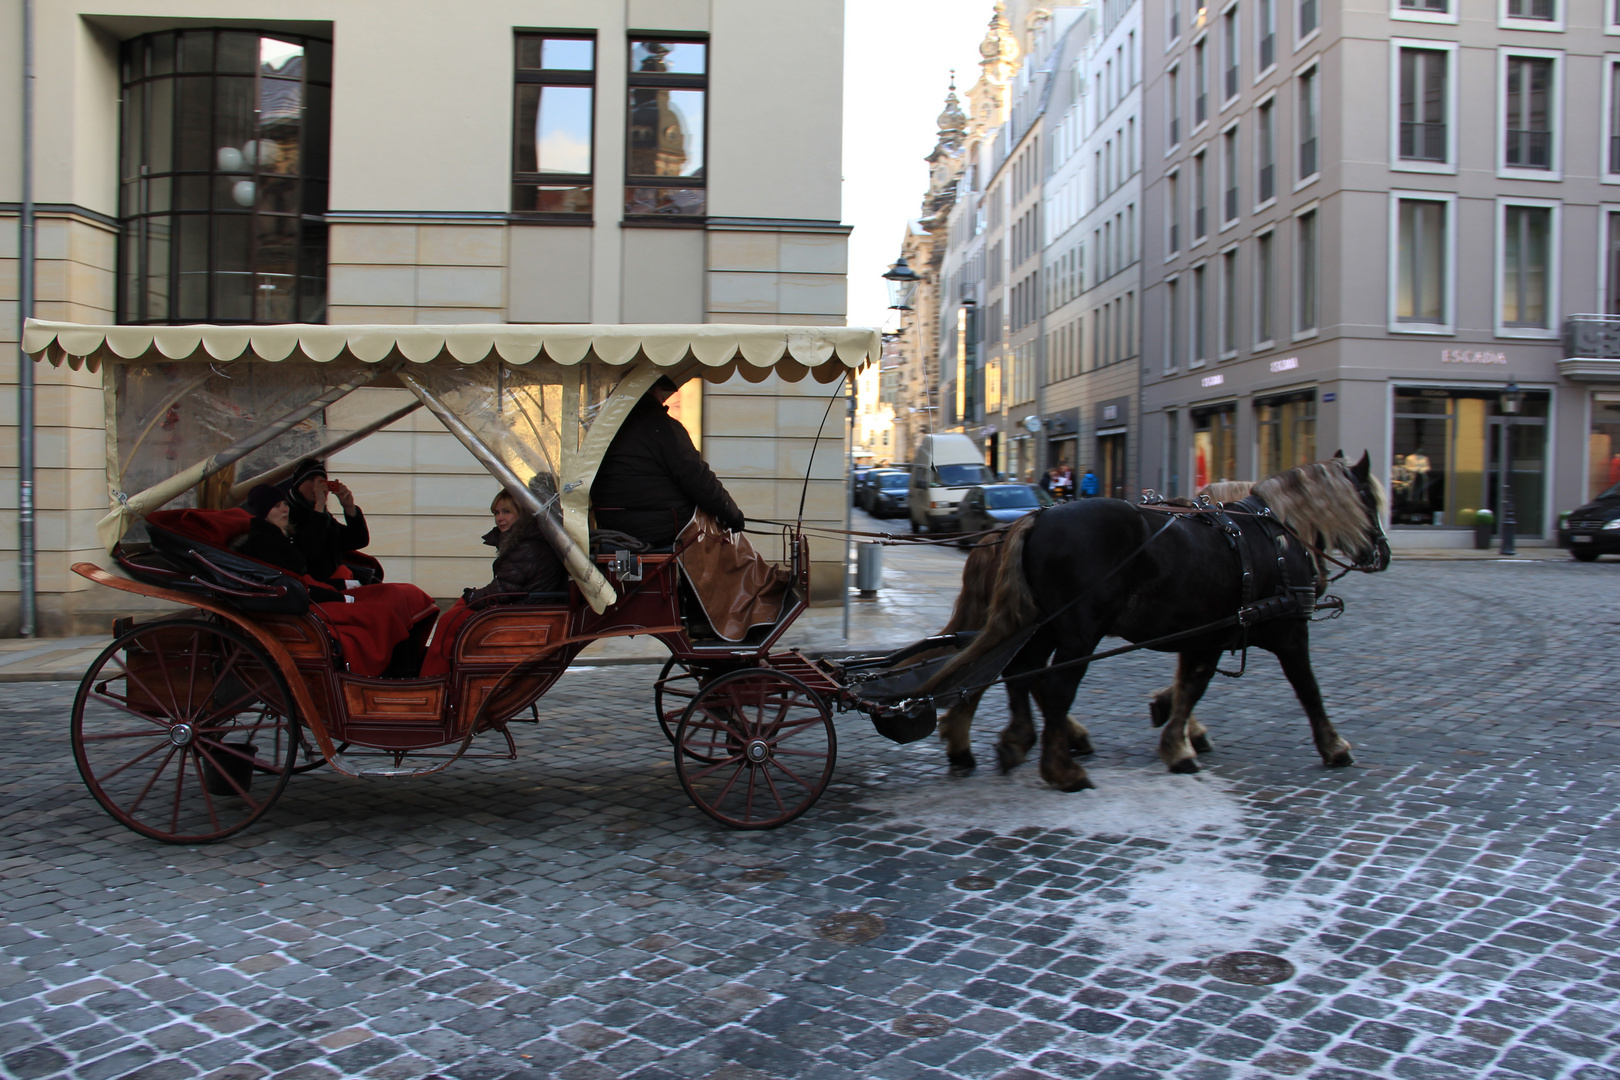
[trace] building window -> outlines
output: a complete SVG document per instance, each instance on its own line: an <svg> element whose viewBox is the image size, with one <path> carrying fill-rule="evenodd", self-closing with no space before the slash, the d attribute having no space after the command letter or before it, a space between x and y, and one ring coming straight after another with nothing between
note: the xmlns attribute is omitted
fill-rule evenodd
<svg viewBox="0 0 1620 1080"><path fill-rule="evenodd" d="M1258 0L1257 17L1258 53L1258 71L1264 72L1275 64L1275 8L1276 0Z"/></svg>
<svg viewBox="0 0 1620 1080"><path fill-rule="evenodd" d="M1390 13L1392 18L1405 21L1456 24L1458 20L1454 7L1453 0L1395 0Z"/></svg>
<svg viewBox="0 0 1620 1080"><path fill-rule="evenodd" d="M1194 193L1194 242L1202 240L1207 233L1206 189L1207 171L1206 167L1207 155L1201 151L1193 157L1194 175Z"/></svg>
<svg viewBox="0 0 1620 1080"><path fill-rule="evenodd" d="M1556 20L1556 0L1507 0L1507 17L1513 19L1552 21Z"/></svg>
<svg viewBox="0 0 1620 1080"><path fill-rule="evenodd" d="M1500 410L1500 392L1494 388L1452 389L1433 387L1395 387L1389 499L1393 525L1441 526L1471 524L1476 510L1488 508L1499 515L1503 459L1512 461L1515 504L1521 531L1526 536L1542 535L1546 471L1546 442L1549 395L1546 391L1527 391L1512 432L1512 446L1508 448L1506 421Z"/></svg>
<svg viewBox="0 0 1620 1080"><path fill-rule="evenodd" d="M1298 0L1299 39L1303 40L1319 28L1318 0Z"/></svg>
<svg viewBox="0 0 1620 1080"><path fill-rule="evenodd" d="M1258 469L1255 475L1265 477L1317 460L1316 441L1316 390L1306 390L1290 394L1255 399L1254 406L1257 429Z"/></svg>
<svg viewBox="0 0 1620 1080"><path fill-rule="evenodd" d="M1225 65L1223 83L1223 102L1228 102L1239 94L1240 61L1240 47L1238 25L1238 9L1235 5L1227 10L1223 18L1223 44Z"/></svg>
<svg viewBox="0 0 1620 1080"><path fill-rule="evenodd" d="M1228 402L1218 406L1190 410L1193 427L1193 447L1194 453L1193 492L1212 482L1239 478L1236 459L1236 402Z"/></svg>
<svg viewBox="0 0 1620 1080"><path fill-rule="evenodd" d="M1223 134L1223 170L1224 176L1223 205L1223 226L1235 222L1239 214L1239 200L1238 169L1239 165L1238 128L1234 125Z"/></svg>
<svg viewBox="0 0 1620 1080"><path fill-rule="evenodd" d="M1620 394L1612 391L1594 391L1592 395L1590 424L1588 438L1588 471L1586 497L1588 501L1595 500L1606 489L1620 484Z"/></svg>
<svg viewBox="0 0 1620 1080"><path fill-rule="evenodd" d="M1524 205L1504 204L1501 210L1499 312L1499 327L1508 329L1551 331L1554 308L1555 283L1554 258L1555 236L1554 207L1546 205Z"/></svg>
<svg viewBox="0 0 1620 1080"><path fill-rule="evenodd" d="M1449 252L1449 203L1437 200L1401 198L1396 200L1397 221L1394 322L1401 324L1426 324L1431 327L1443 327L1450 322L1448 298Z"/></svg>
<svg viewBox="0 0 1620 1080"><path fill-rule="evenodd" d="M1316 175L1318 171L1318 104L1317 69L1313 67L1298 78L1299 180L1304 181Z"/></svg>
<svg viewBox="0 0 1620 1080"><path fill-rule="evenodd" d="M1207 362L1207 326L1206 322L1207 302L1206 268L1203 264L1194 268L1192 272L1191 318L1192 330L1192 358L1190 366L1201 366Z"/></svg>
<svg viewBox="0 0 1620 1080"><path fill-rule="evenodd" d="M1165 372L1173 371L1180 362L1183 344L1179 278L1172 278L1167 281L1166 302L1167 347L1164 362Z"/></svg>
<svg viewBox="0 0 1620 1080"><path fill-rule="evenodd" d="M1318 308L1317 285L1318 272L1317 213L1313 210L1299 215L1296 219L1296 278L1298 290L1295 308L1295 329L1297 334L1310 334L1318 329Z"/></svg>
<svg viewBox="0 0 1620 1080"><path fill-rule="evenodd" d="M1443 50L1401 48L1399 52L1399 158L1407 161L1446 162L1448 157L1447 119L1449 99L1447 88L1448 54Z"/></svg>
<svg viewBox="0 0 1620 1080"><path fill-rule="evenodd" d="M548 217L590 219L593 207L593 180L595 41L590 37L519 33L516 38L515 118L512 209L515 213Z"/></svg>
<svg viewBox="0 0 1620 1080"><path fill-rule="evenodd" d="M1168 41L1172 44L1179 39L1181 32L1180 24L1182 0L1166 0L1168 9Z"/></svg>
<svg viewBox="0 0 1620 1080"><path fill-rule="evenodd" d="M1445 14L1449 12L1449 6L1450 0L1399 0L1398 7L1404 11L1410 11Z"/></svg>
<svg viewBox="0 0 1620 1080"><path fill-rule="evenodd" d="M625 213L628 218L702 217L706 212L706 152L707 42L661 38L631 38L630 47L627 166Z"/></svg>
<svg viewBox="0 0 1620 1080"><path fill-rule="evenodd" d="M1547 170L1552 169L1553 133L1553 87L1554 63L1552 59L1511 55L1506 58L1505 113L1503 128L1504 164L1508 168Z"/></svg>
<svg viewBox="0 0 1620 1080"><path fill-rule="evenodd" d="M1256 298L1255 307L1257 347L1267 345L1275 339L1275 314L1273 294L1275 274L1274 259L1274 233L1266 232L1257 237L1255 252L1256 267L1255 274Z"/></svg>
<svg viewBox="0 0 1620 1080"><path fill-rule="evenodd" d="M1194 46L1194 115L1195 128L1208 120L1208 103L1207 99L1208 83L1207 39L1199 39Z"/></svg>
<svg viewBox="0 0 1620 1080"><path fill-rule="evenodd" d="M1168 148L1173 149L1181 142L1180 131L1181 124L1180 103L1180 77L1179 66L1168 70L1166 85L1168 125Z"/></svg>
<svg viewBox="0 0 1620 1080"><path fill-rule="evenodd" d="M1602 151L1605 167L1604 171L1611 177L1620 176L1620 63L1612 60L1607 65L1607 77L1605 81L1606 101L1606 141Z"/></svg>
<svg viewBox="0 0 1620 1080"><path fill-rule="evenodd" d="M1275 197L1275 117L1274 100L1268 100L1257 109L1258 128L1257 141L1257 193L1259 203L1263 205Z"/></svg>
<svg viewBox="0 0 1620 1080"><path fill-rule="evenodd" d="M1239 339L1238 322L1238 256L1236 248L1223 253L1221 263L1221 359L1229 359L1237 356Z"/></svg>
<svg viewBox="0 0 1620 1080"><path fill-rule="evenodd" d="M122 323L253 323L326 321L327 225L331 42L302 36L238 30L186 30L145 35L123 44L119 281L116 318Z"/></svg>
<svg viewBox="0 0 1620 1080"><path fill-rule="evenodd" d="M1174 254L1180 251L1180 199L1179 195L1180 179L1179 172L1174 172L1167 175L1166 193L1168 230L1167 234L1168 252Z"/></svg>

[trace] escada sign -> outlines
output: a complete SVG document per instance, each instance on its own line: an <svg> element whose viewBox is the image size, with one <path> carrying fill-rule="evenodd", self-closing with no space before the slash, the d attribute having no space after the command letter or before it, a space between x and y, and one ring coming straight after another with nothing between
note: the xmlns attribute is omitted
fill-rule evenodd
<svg viewBox="0 0 1620 1080"><path fill-rule="evenodd" d="M1456 364L1506 365L1508 361L1505 353L1459 349L1443 349L1441 355L1441 362Z"/></svg>

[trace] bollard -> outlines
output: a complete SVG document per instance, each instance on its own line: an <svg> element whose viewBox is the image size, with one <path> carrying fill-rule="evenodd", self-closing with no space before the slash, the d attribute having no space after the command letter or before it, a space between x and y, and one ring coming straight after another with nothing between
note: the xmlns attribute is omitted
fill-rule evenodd
<svg viewBox="0 0 1620 1080"><path fill-rule="evenodd" d="M862 597L874 597L882 584L882 546L876 543L867 543L857 546L857 559L856 585Z"/></svg>

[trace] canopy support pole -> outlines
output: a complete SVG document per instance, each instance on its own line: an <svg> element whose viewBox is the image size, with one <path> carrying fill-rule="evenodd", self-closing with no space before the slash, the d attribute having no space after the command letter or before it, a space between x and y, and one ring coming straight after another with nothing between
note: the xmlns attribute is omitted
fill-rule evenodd
<svg viewBox="0 0 1620 1080"><path fill-rule="evenodd" d="M354 377L351 381L332 388L306 404L298 407L182 472L133 496L121 497L111 512L97 524L98 534L109 551L126 530L133 518L143 516L159 508L208 477L218 473L320 411L377 378L381 373L375 365Z"/></svg>
<svg viewBox="0 0 1620 1080"><path fill-rule="evenodd" d="M617 601L617 594L591 560L589 554L576 544L559 522L547 512L547 508L521 478L439 399L410 373L402 370L397 373L398 380L419 399L509 493L517 501L534 516L540 532L562 558L565 567L582 592L594 612L600 613Z"/></svg>
<svg viewBox="0 0 1620 1080"><path fill-rule="evenodd" d="M34 72L34 0L23 0L21 36L22 61L21 174L21 208L19 218L19 251L18 498L19 592L19 636L28 639L37 634L37 559L34 488L35 454L35 388L32 358L21 352L22 329L33 312L35 276L35 215L32 192Z"/></svg>
<svg viewBox="0 0 1620 1080"><path fill-rule="evenodd" d="M342 437L325 444L305 456L323 460L358 442L379 430L386 427L423 407L419 399ZM297 467L299 459L287 463L235 484L229 494L230 501L239 502L256 486L262 484L275 484L289 477Z"/></svg>

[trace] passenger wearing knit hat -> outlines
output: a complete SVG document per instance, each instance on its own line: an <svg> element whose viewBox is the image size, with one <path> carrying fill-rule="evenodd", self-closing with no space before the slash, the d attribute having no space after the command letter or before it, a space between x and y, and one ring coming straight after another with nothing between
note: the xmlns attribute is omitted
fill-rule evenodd
<svg viewBox="0 0 1620 1080"><path fill-rule="evenodd" d="M307 570L306 559L288 536L289 508L285 494L280 488L267 484L259 484L250 490L242 508L248 511L252 518L248 531L234 541L232 546L242 554L296 574L304 574Z"/></svg>
<svg viewBox="0 0 1620 1080"><path fill-rule="evenodd" d="M324 460L307 458L299 462L284 487L290 510L290 535L306 561L309 575L323 581L339 577L346 553L361 550L369 544L369 529L350 489L339 481L330 480ZM343 511L341 523L327 508L329 493L337 495Z"/></svg>
<svg viewBox="0 0 1620 1080"><path fill-rule="evenodd" d="M243 509L247 510L255 519L263 520L278 503L284 503L286 499L284 492L277 487L269 484L259 484L250 490L243 504Z"/></svg>

